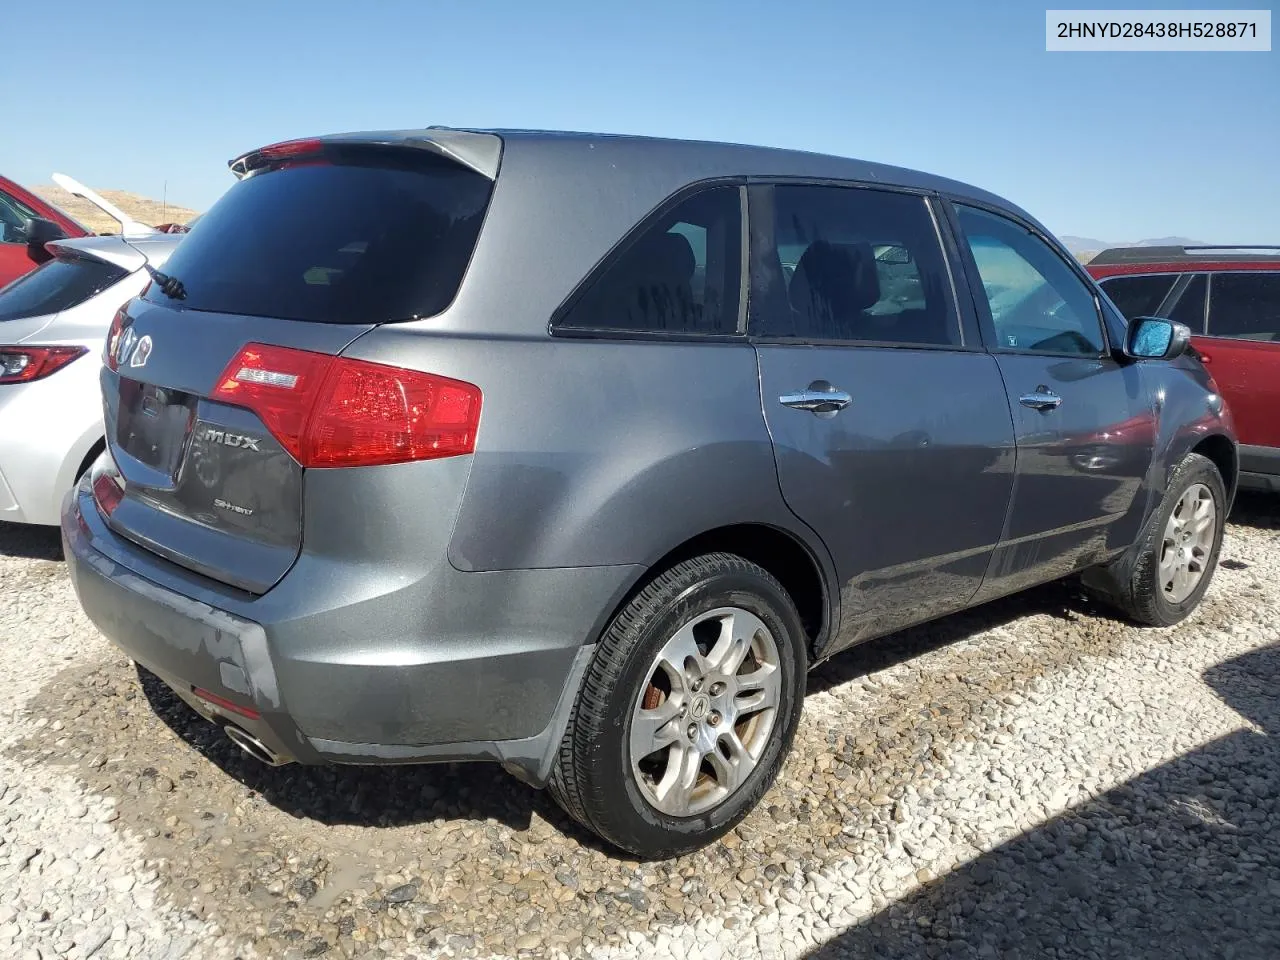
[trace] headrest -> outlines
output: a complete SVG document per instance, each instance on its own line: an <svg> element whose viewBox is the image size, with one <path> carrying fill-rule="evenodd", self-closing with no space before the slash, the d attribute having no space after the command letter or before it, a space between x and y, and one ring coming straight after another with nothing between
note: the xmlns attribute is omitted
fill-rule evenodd
<svg viewBox="0 0 1280 960"><path fill-rule="evenodd" d="M632 251L632 258L638 272L646 278L660 278L665 282L680 284L690 282L696 269L696 258L688 239L681 234L669 233L651 234L643 238Z"/></svg>
<svg viewBox="0 0 1280 960"><path fill-rule="evenodd" d="M838 324L850 320L856 314L872 306L880 300L880 285L871 244L865 242L837 243L815 240L800 258L790 284L789 297L793 309L819 322L832 321Z"/></svg>

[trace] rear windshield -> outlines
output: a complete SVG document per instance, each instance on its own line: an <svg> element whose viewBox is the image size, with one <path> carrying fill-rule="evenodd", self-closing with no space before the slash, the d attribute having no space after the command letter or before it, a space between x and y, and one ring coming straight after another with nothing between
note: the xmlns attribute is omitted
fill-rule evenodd
<svg viewBox="0 0 1280 960"><path fill-rule="evenodd" d="M129 270L86 257L48 260L33 271L18 278L0 290L0 322L51 314L76 306L128 276Z"/></svg>
<svg viewBox="0 0 1280 960"><path fill-rule="evenodd" d="M165 265L165 272L181 281L187 293L182 305L186 309L331 323L375 323L431 316L444 310L454 298L475 245L492 189L492 181L454 162L416 149L329 149L322 162L300 162L254 172L231 188L201 219L200 226L183 240ZM154 285L145 297L158 303L167 299Z"/></svg>

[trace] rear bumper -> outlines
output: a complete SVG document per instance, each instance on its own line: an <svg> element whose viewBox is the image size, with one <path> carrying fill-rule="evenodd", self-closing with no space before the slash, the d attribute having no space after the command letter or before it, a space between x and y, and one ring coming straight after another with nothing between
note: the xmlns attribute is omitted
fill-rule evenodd
<svg viewBox="0 0 1280 960"><path fill-rule="evenodd" d="M454 760L495 760L535 786L545 782L598 630L639 571L631 566L464 574L443 562L422 580L406 585L395 579L382 595L331 605L335 586L302 558L278 586L259 598L242 595L188 572L124 540L105 526L84 483L64 501L62 533L69 572L83 608L97 627L129 656L161 678L201 714L220 723L235 723L284 757L307 763L385 763ZM432 601L418 629L405 630L416 597ZM197 696L196 687L258 715L246 716Z"/></svg>

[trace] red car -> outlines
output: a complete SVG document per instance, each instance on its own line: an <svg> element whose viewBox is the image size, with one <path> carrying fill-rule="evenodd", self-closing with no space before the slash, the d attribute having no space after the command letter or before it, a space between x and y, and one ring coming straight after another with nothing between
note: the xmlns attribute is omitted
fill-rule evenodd
<svg viewBox="0 0 1280 960"><path fill-rule="evenodd" d="M88 236L91 232L59 210L7 178L0 176L0 288L29 271L51 257L44 249L44 244L52 240Z"/></svg>
<svg viewBox="0 0 1280 960"><path fill-rule="evenodd" d="M1280 492L1280 247L1182 246L1115 248L1100 252L1086 267L1125 316L1163 316L1185 324L1193 331L1193 346L1208 367L1233 414L1240 441L1240 486Z"/></svg>

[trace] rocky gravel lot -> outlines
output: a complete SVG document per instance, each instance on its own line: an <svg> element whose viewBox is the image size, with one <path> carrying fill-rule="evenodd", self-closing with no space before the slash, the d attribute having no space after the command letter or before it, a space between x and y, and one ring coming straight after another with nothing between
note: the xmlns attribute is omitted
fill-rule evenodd
<svg viewBox="0 0 1280 960"><path fill-rule="evenodd" d="M562 816L549 798L486 766L354 769L258 766L116 653L79 614L53 535L0 525L0 957L600 957L1139 957L1280 956L1280 710L1273 692L1280 677L1280 499L1247 498L1233 516L1219 573L1202 609L1172 630L1141 630L1114 619L1067 585L1054 585L865 646L837 658L814 673L793 757L761 808L713 848L671 863L640 863L604 850Z"/></svg>

